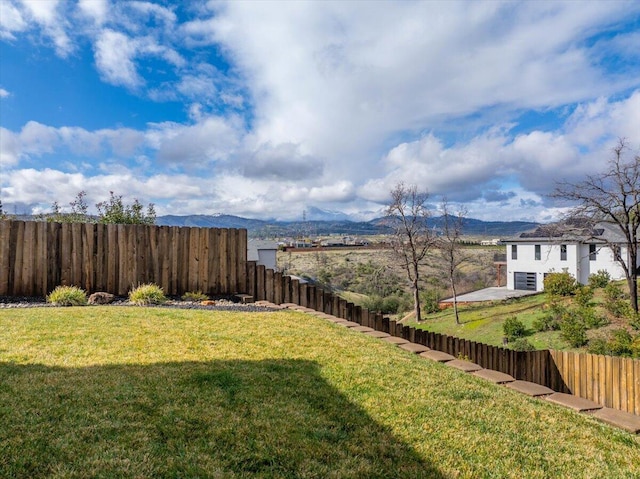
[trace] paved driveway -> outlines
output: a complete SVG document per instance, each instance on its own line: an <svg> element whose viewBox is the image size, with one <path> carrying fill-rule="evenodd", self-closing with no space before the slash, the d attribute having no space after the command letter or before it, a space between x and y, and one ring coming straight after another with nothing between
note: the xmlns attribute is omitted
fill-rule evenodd
<svg viewBox="0 0 640 479"><path fill-rule="evenodd" d="M509 290L505 287L492 287L457 296L457 302L470 302L493 301L525 296L536 294L539 292L533 291L513 290ZM441 303L452 303L454 299L450 298L441 301Z"/></svg>

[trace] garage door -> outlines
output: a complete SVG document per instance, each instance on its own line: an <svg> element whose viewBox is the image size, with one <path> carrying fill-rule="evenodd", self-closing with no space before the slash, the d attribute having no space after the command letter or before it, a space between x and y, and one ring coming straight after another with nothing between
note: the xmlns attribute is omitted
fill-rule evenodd
<svg viewBox="0 0 640 479"><path fill-rule="evenodd" d="M526 290L535 291L537 290L536 277L536 273L516 272L514 274L514 282L516 290Z"/></svg>

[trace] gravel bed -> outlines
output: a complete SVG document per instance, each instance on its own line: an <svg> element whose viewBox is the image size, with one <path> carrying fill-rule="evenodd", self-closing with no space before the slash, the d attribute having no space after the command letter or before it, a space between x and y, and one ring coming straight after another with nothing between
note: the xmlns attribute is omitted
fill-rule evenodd
<svg viewBox="0 0 640 479"><path fill-rule="evenodd" d="M248 303L237 303L227 299L215 299L215 305L204 305L197 302L182 301L175 299L171 299L162 305L150 305L145 307L206 310L223 311L267 312L274 311L278 309L265 306L259 306ZM60 307L46 302L45 298L41 297L0 297L0 309L28 308L39 307ZM126 298L118 298L107 306L118 306L141 307L128 301ZM87 305L87 307L92 307L96 305Z"/></svg>

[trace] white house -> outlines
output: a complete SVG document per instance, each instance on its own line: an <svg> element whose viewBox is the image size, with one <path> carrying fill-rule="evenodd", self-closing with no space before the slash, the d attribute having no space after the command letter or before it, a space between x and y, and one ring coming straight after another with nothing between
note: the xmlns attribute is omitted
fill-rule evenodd
<svg viewBox="0 0 640 479"><path fill-rule="evenodd" d="M258 265L263 265L268 269L277 270L277 260L276 262L278 245L275 241L269 241L253 239L249 239L247 246L247 261L256 261Z"/></svg>
<svg viewBox="0 0 640 479"><path fill-rule="evenodd" d="M605 240L614 247L620 248L621 257L626 259L629 264L629 257L623 236L612 224L600 223L593 230L585 231L581 234L563 232L552 227L540 227L531 232L523 233L516 237L503 240L506 245L507 253L507 289L542 291L544 276L550 272L568 271L580 284L587 284L589 276L601 270L607 271L613 280L624 279L625 275L622 266L614 258L613 252L610 246L605 245ZM640 267L640 260L636 267Z"/></svg>

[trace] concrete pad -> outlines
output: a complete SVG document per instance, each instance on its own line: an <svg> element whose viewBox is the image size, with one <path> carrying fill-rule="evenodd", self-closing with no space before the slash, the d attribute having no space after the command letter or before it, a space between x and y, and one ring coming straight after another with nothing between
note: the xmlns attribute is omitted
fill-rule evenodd
<svg viewBox="0 0 640 479"><path fill-rule="evenodd" d="M475 302L490 301L503 300L511 298L526 296L539 293L535 291L513 290L509 290L505 287L492 287L457 296L457 302L463 303L466 302ZM453 297L439 301L442 303L453 303Z"/></svg>
<svg viewBox="0 0 640 479"><path fill-rule="evenodd" d="M351 328L354 332L355 331L366 333L368 332L372 332L376 331L372 328L364 326L359 326Z"/></svg>
<svg viewBox="0 0 640 479"><path fill-rule="evenodd" d="M496 384L502 384L515 381L515 378L505 373L488 369L481 369L472 373L473 375L487 380Z"/></svg>
<svg viewBox="0 0 640 479"><path fill-rule="evenodd" d="M350 328L356 327L360 326L360 324L352 321L350 321L345 320L340 322L335 322L335 324L336 324Z"/></svg>
<svg viewBox="0 0 640 479"><path fill-rule="evenodd" d="M533 397L538 397L543 396L550 395L554 393L554 391L547 387L535 383L519 380L509 383L505 383L505 386L509 388L527 395Z"/></svg>
<svg viewBox="0 0 640 479"><path fill-rule="evenodd" d="M292 308L293 308L300 306L294 303L284 303L280 306L291 309Z"/></svg>
<svg viewBox="0 0 640 479"><path fill-rule="evenodd" d="M407 343L397 345L402 349L416 354L422 353L430 350L431 349L427 347L419 344L409 342Z"/></svg>
<svg viewBox="0 0 640 479"><path fill-rule="evenodd" d="M634 434L640 434L640 417L627 412L605 407L593 412L593 417L616 427L618 427Z"/></svg>
<svg viewBox="0 0 640 479"><path fill-rule="evenodd" d="M393 344L405 344L410 342L402 338L394 336L390 336L388 337L382 338L383 340Z"/></svg>
<svg viewBox="0 0 640 479"><path fill-rule="evenodd" d="M569 394L563 393L555 393L546 397L547 400L556 404L564 406L579 412L592 411L603 408L602 406L590 400Z"/></svg>
<svg viewBox="0 0 640 479"><path fill-rule="evenodd" d="M371 332L364 333L367 335L370 336L377 338L385 338L390 337L390 334L380 331L373 331Z"/></svg>
<svg viewBox="0 0 640 479"><path fill-rule="evenodd" d="M455 359L444 363L448 366L450 366L465 372L471 372L478 371L484 368L472 362L458 359Z"/></svg>
<svg viewBox="0 0 640 479"><path fill-rule="evenodd" d="M296 305L296 306L290 308L297 311L312 313L310 312L316 312L314 309Z"/></svg>
<svg viewBox="0 0 640 479"><path fill-rule="evenodd" d="M340 323L349 322L348 320L334 316L328 315L323 319L326 319L328 321L335 323Z"/></svg>
<svg viewBox="0 0 640 479"><path fill-rule="evenodd" d="M321 319L330 319L334 318L334 316L319 312L314 312L316 313L309 313L313 316L317 317Z"/></svg>
<svg viewBox="0 0 640 479"><path fill-rule="evenodd" d="M450 361L455 360L455 357L447 353L441 352L442 351L430 350L432 351L427 351L419 354L421 357L435 361L440 362L446 362Z"/></svg>

